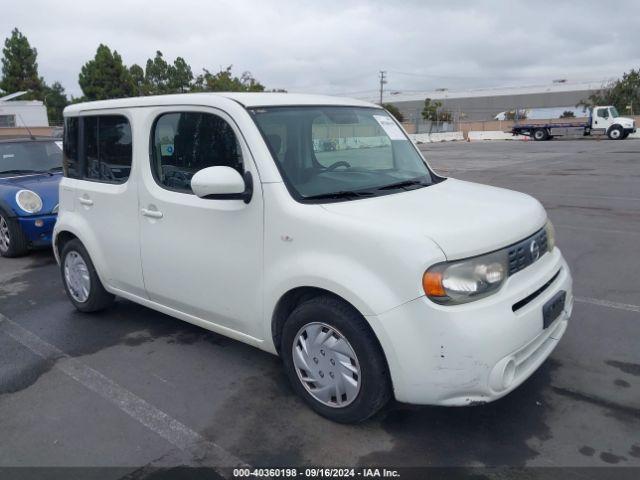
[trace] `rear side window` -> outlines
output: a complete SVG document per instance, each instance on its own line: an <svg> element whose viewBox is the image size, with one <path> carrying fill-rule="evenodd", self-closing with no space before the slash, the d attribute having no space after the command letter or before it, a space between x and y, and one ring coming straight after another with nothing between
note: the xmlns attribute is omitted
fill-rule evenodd
<svg viewBox="0 0 640 480"><path fill-rule="evenodd" d="M63 168L66 177L118 184L126 182L130 173L132 162L132 140L131 129L128 119L121 115L99 115L93 116L69 117L65 119Z"/></svg>
<svg viewBox="0 0 640 480"><path fill-rule="evenodd" d="M84 123L84 137L86 168L85 178L97 181L112 183L123 183L127 181L130 173L132 161L132 142L130 125L126 117L117 115L106 115L104 116L95 116L83 117Z"/></svg>
<svg viewBox="0 0 640 480"><path fill-rule="evenodd" d="M78 117L70 117L65 119L64 125L63 146L63 172L66 177L75 178L80 178L82 177L80 169L78 145L79 133L79 121Z"/></svg>
<svg viewBox="0 0 640 480"><path fill-rule="evenodd" d="M241 149L234 131L226 121L217 115L197 112L177 112L163 114L157 118L153 128L151 153L152 171L157 182L166 189L187 193L193 193L190 184L191 179L196 172L207 167L216 166L229 166L243 174L243 163Z"/></svg>

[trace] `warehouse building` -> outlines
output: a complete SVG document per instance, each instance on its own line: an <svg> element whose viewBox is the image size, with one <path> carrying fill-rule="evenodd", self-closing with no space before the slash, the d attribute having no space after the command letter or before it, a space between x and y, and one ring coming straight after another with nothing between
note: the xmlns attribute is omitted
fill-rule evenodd
<svg viewBox="0 0 640 480"><path fill-rule="evenodd" d="M581 116L583 110L575 106L603 87L603 82L570 83L564 80L558 80L546 85L526 86L457 90L439 89L433 91L411 92L385 92L382 102L394 104L405 117L405 122L409 124L423 123L421 115L426 97L443 103L443 109L448 110L456 121L488 121L497 119L507 111L526 110L528 118L556 118L566 110L573 110L576 116ZM372 96L368 100L378 103L379 99Z"/></svg>

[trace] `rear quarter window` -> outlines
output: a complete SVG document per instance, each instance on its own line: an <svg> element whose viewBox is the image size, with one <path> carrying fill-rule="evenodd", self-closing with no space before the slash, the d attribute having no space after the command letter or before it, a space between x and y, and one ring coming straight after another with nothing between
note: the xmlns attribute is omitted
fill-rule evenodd
<svg viewBox="0 0 640 480"><path fill-rule="evenodd" d="M79 151L78 147L79 137L79 119L76 117L70 117L65 119L64 123L63 146L63 172L66 177L75 178L82 178L81 170L79 162Z"/></svg>
<svg viewBox="0 0 640 480"><path fill-rule="evenodd" d="M92 116L70 117L65 119L65 124L63 148L64 153L63 162L64 175L68 177L115 184L125 183L129 178L132 162L132 133L130 123L124 115L94 115Z"/></svg>

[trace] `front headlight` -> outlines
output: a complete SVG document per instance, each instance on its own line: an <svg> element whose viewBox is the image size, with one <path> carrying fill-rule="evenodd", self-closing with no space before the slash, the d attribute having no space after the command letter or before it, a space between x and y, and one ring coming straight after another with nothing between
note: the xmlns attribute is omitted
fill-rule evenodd
<svg viewBox="0 0 640 480"><path fill-rule="evenodd" d="M37 213L41 210L43 205L41 197L36 193L30 190L20 190L16 195L16 202L21 209L26 212L32 214Z"/></svg>
<svg viewBox="0 0 640 480"><path fill-rule="evenodd" d="M460 304L470 302L488 296L499 289L508 276L508 260L507 251L503 249L499 251L464 260L437 264L427 270L423 276L423 287L427 296L436 303L445 304Z"/></svg>
<svg viewBox="0 0 640 480"><path fill-rule="evenodd" d="M550 220L547 220L547 221L544 228L545 228L546 233L547 237L547 242L548 252L552 252L556 245L555 230L554 226Z"/></svg>

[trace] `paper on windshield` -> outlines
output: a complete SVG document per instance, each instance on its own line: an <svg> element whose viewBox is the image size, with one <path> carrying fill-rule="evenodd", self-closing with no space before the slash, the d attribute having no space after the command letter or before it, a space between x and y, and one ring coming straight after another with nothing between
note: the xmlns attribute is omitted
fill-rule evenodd
<svg viewBox="0 0 640 480"><path fill-rule="evenodd" d="M387 116L383 115L374 115L375 120L377 121L391 140L405 140L406 138L401 130L393 120Z"/></svg>

